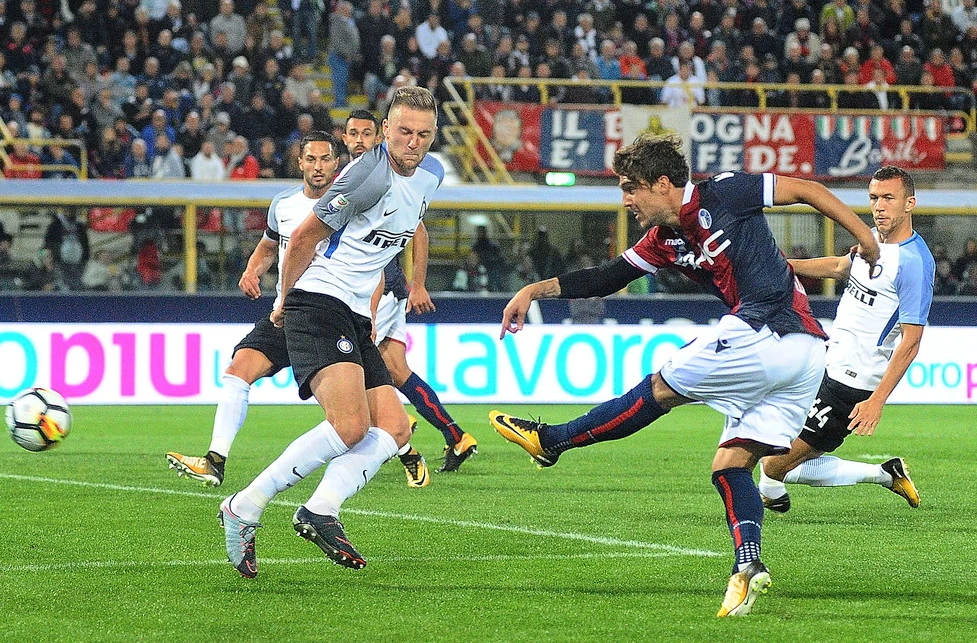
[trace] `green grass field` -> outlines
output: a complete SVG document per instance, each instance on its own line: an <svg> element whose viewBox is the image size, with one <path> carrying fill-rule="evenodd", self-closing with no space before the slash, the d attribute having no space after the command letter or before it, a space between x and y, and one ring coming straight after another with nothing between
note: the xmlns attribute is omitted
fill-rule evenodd
<svg viewBox="0 0 977 643"><path fill-rule="evenodd" d="M426 489L408 489L400 463L388 462L367 488L348 502L342 517L349 535L369 564L356 572L329 563L313 545L293 535L291 512L312 492L314 480L283 494L266 512L256 541L261 574L246 581L225 561L222 532L215 518L220 498L246 485L290 440L319 420L317 407L253 407L231 455L224 487L216 490L178 478L165 466L164 451L203 452L209 441L213 407L75 407L73 432L59 449L34 455L5 439L0 444L0 637L12 641L155 640L182 641L664 641L972 641L977 620L977 482L973 464L977 446L975 407L889 407L876 437L849 439L839 455L880 462L891 454L904 456L921 491L922 507L912 511L901 498L876 485L829 489L792 487L793 508L786 516L766 516L763 558L775 583L746 619L716 619L733 558L721 502L710 481L709 469L722 418L704 406L681 408L629 439L567 453L553 469L538 470L520 449L503 441L486 423L488 406L452 406L452 413L480 442L480 453L456 474L437 474ZM441 435L423 423L414 440L435 469L440 459ZM552 421L573 418L583 407L536 407ZM525 414L529 407L506 407Z"/></svg>

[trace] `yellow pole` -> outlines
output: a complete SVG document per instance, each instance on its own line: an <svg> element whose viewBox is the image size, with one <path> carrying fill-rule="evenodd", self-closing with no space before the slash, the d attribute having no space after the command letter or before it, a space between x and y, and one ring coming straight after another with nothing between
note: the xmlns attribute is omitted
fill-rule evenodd
<svg viewBox="0 0 977 643"><path fill-rule="evenodd" d="M185 291L188 293L197 293L197 206L194 204L188 204L184 213L184 246L185 278Z"/></svg>

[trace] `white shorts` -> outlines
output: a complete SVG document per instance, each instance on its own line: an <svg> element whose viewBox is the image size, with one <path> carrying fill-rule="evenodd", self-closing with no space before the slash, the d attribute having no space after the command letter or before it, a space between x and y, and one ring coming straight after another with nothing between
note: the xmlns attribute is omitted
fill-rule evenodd
<svg viewBox="0 0 977 643"><path fill-rule="evenodd" d="M385 339L390 339L406 345L406 301L396 299L391 291L382 296L378 305L376 317L376 344L378 345Z"/></svg>
<svg viewBox="0 0 977 643"><path fill-rule="evenodd" d="M824 372L825 344L823 340L808 334L794 333L781 337L765 327L757 331L736 316L726 314L719 322L676 353L660 372L665 382L679 394L705 403L727 417L720 444L741 440L754 441L786 450L800 432L817 393Z"/></svg>

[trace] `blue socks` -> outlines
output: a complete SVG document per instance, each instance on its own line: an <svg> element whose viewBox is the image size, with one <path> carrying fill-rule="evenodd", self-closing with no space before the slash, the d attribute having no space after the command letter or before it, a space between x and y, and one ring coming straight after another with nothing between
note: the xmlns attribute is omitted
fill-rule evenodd
<svg viewBox="0 0 977 643"><path fill-rule="evenodd" d="M442 433L447 445L452 447L461 440L463 432L444 408L435 392L427 383L413 372L399 390L405 395L421 416Z"/></svg>
<svg viewBox="0 0 977 643"><path fill-rule="evenodd" d="M744 569L752 562L760 558L761 540L761 529L764 509L760 495L754 482L750 471L744 468L728 468L712 473L712 480L725 505L727 523L734 543L736 560L733 569L734 574Z"/></svg>
<svg viewBox="0 0 977 643"><path fill-rule="evenodd" d="M651 385L652 376L650 375L631 390L622 396L603 403L595 407L585 415L564 424L550 425L540 434L541 444L546 451L552 453L560 453L571 448L586 446L602 441L622 439L647 426L666 413L654 398Z"/></svg>

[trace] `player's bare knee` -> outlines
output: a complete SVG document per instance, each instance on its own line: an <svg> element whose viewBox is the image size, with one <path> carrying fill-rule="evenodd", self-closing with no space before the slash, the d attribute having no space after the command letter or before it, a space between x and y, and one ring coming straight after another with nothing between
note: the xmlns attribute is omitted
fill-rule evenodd
<svg viewBox="0 0 977 643"><path fill-rule="evenodd" d="M379 427L388 432L393 437L396 442L398 447L401 447L409 442L411 433L409 418L403 413L403 417L393 418L385 422Z"/></svg>
<svg viewBox="0 0 977 643"><path fill-rule="evenodd" d="M786 460L784 456L770 456L762 459L761 464L764 474L768 477L778 481L783 481L789 469L786 465Z"/></svg>
<svg viewBox="0 0 977 643"><path fill-rule="evenodd" d="M351 447L357 444L365 438L369 429L370 424L368 414L364 415L353 413L341 415L333 420L333 428L346 445Z"/></svg>

